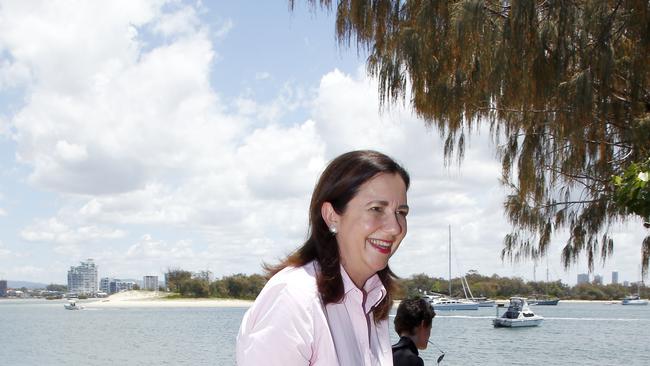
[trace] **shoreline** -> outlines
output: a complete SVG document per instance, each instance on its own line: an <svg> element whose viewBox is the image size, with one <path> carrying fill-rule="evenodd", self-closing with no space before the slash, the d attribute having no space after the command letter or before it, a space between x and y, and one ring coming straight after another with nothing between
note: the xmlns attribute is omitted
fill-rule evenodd
<svg viewBox="0 0 650 366"><path fill-rule="evenodd" d="M88 308L103 308L160 307L199 307L203 308L216 307L237 307L248 308L253 304L253 300L230 299L220 298L166 298L167 294L158 292L138 291L129 291L111 295L108 298L83 300L79 303ZM605 304L620 303L620 300L562 300L561 298L560 303L600 303ZM396 308L399 304L400 300L395 300L392 307Z"/></svg>
<svg viewBox="0 0 650 366"><path fill-rule="evenodd" d="M168 294L163 292L134 291L125 292L114 294L106 298L93 298L76 301L85 308L116 308L149 307L155 308L166 307L194 307L201 308L218 307L247 308L253 305L253 300L234 299L224 298L167 298ZM622 300L591 300L569 299L560 299L560 303L577 303L612 304L620 304ZM23 301L38 300L32 298L0 298L0 301ZM393 304L393 308L397 308L401 300L394 300ZM510 299L496 299L497 303L507 302ZM64 298L63 300L51 300L55 302L67 302Z"/></svg>
<svg viewBox="0 0 650 366"><path fill-rule="evenodd" d="M190 298L168 299L164 293L141 291L130 291L114 294L106 298L79 302L86 308L115 308L148 307L199 307L203 308L214 307L250 307L254 301L249 300L214 298Z"/></svg>

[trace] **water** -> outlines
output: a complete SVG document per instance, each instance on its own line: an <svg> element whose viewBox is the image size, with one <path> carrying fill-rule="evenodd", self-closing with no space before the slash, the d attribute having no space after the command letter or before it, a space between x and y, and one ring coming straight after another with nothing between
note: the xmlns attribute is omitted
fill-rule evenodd
<svg viewBox="0 0 650 366"><path fill-rule="evenodd" d="M0 305L0 365L234 365L235 336L246 308L88 308L82 311L68 311L63 309L63 302L32 300L1 300ZM492 328L491 321L495 314L495 308L482 308L478 311L440 312L434 320L431 338L446 354L442 365L591 365L647 365L650 330L650 306L628 306L587 303L561 303L557 306L538 306L531 309L547 318L540 327L516 329ZM433 365L441 352L432 347L420 353L426 365ZM394 343L398 337L392 333Z"/></svg>

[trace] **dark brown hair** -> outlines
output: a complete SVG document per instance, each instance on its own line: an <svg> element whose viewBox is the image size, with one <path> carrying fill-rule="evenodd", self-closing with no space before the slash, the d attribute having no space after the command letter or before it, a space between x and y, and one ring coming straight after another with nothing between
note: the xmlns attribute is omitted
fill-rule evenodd
<svg viewBox="0 0 650 366"><path fill-rule="evenodd" d="M269 277L288 266L297 267L302 266L314 260L319 263L321 270L317 278L318 290L325 304L339 302L343 298L344 290L340 269L340 262L339 251L336 239L329 231L328 227L321 214L321 207L326 202L330 202L338 214L344 213L348 202L355 197L360 187L366 182L381 173L398 174L404 181L407 191L410 183L410 178L405 169L389 157L379 152L368 150L347 152L331 161L322 174L312 194L309 213L309 227L308 238L302 246L276 266L264 265ZM396 288L395 275L387 266L377 273L387 291L387 296L375 307L374 314L375 322L387 318L393 301L392 297Z"/></svg>
<svg viewBox="0 0 650 366"><path fill-rule="evenodd" d="M423 321L425 326L429 327L432 323L432 321L436 314L430 303L424 299L420 298L404 299L398 307L394 321L394 328L398 335L402 335L403 333L407 333L410 335L414 335L416 329Z"/></svg>

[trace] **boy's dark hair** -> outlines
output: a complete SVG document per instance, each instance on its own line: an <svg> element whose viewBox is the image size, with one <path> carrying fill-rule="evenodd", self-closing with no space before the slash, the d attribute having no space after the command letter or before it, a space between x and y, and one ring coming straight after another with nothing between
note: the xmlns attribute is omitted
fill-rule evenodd
<svg viewBox="0 0 650 366"><path fill-rule="evenodd" d="M400 335L406 333L413 335L416 327L417 327L424 322L424 325L428 327L432 324L432 321L436 314L429 302L421 298L414 298L403 300L398 307L394 322L395 331Z"/></svg>

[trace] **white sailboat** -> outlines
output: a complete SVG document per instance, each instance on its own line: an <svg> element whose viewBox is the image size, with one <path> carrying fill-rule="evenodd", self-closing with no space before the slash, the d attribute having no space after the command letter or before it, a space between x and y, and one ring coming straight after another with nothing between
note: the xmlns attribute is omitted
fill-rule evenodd
<svg viewBox="0 0 650 366"><path fill-rule="evenodd" d="M646 299L642 299L637 295L632 295L624 298L621 302L622 305L648 305L649 301Z"/></svg>
<svg viewBox="0 0 650 366"><path fill-rule="evenodd" d="M637 282L637 293L625 297L621 302L622 305L648 305L649 301L646 299L641 299L640 296L640 282Z"/></svg>
<svg viewBox="0 0 650 366"><path fill-rule="evenodd" d="M642 281L638 281L637 284L637 293L625 297L621 302L622 305L648 305L649 301L646 299L641 299L640 296L641 292L640 289ZM638 272L641 272L640 268Z"/></svg>
<svg viewBox="0 0 650 366"><path fill-rule="evenodd" d="M451 297L451 226L449 226L449 296L445 296L441 294L427 295L428 299L435 310L445 311L450 310L478 310L479 306L479 303L468 299L459 299ZM463 289L466 291L465 283L463 283ZM465 292L466 296L467 298L467 292Z"/></svg>

